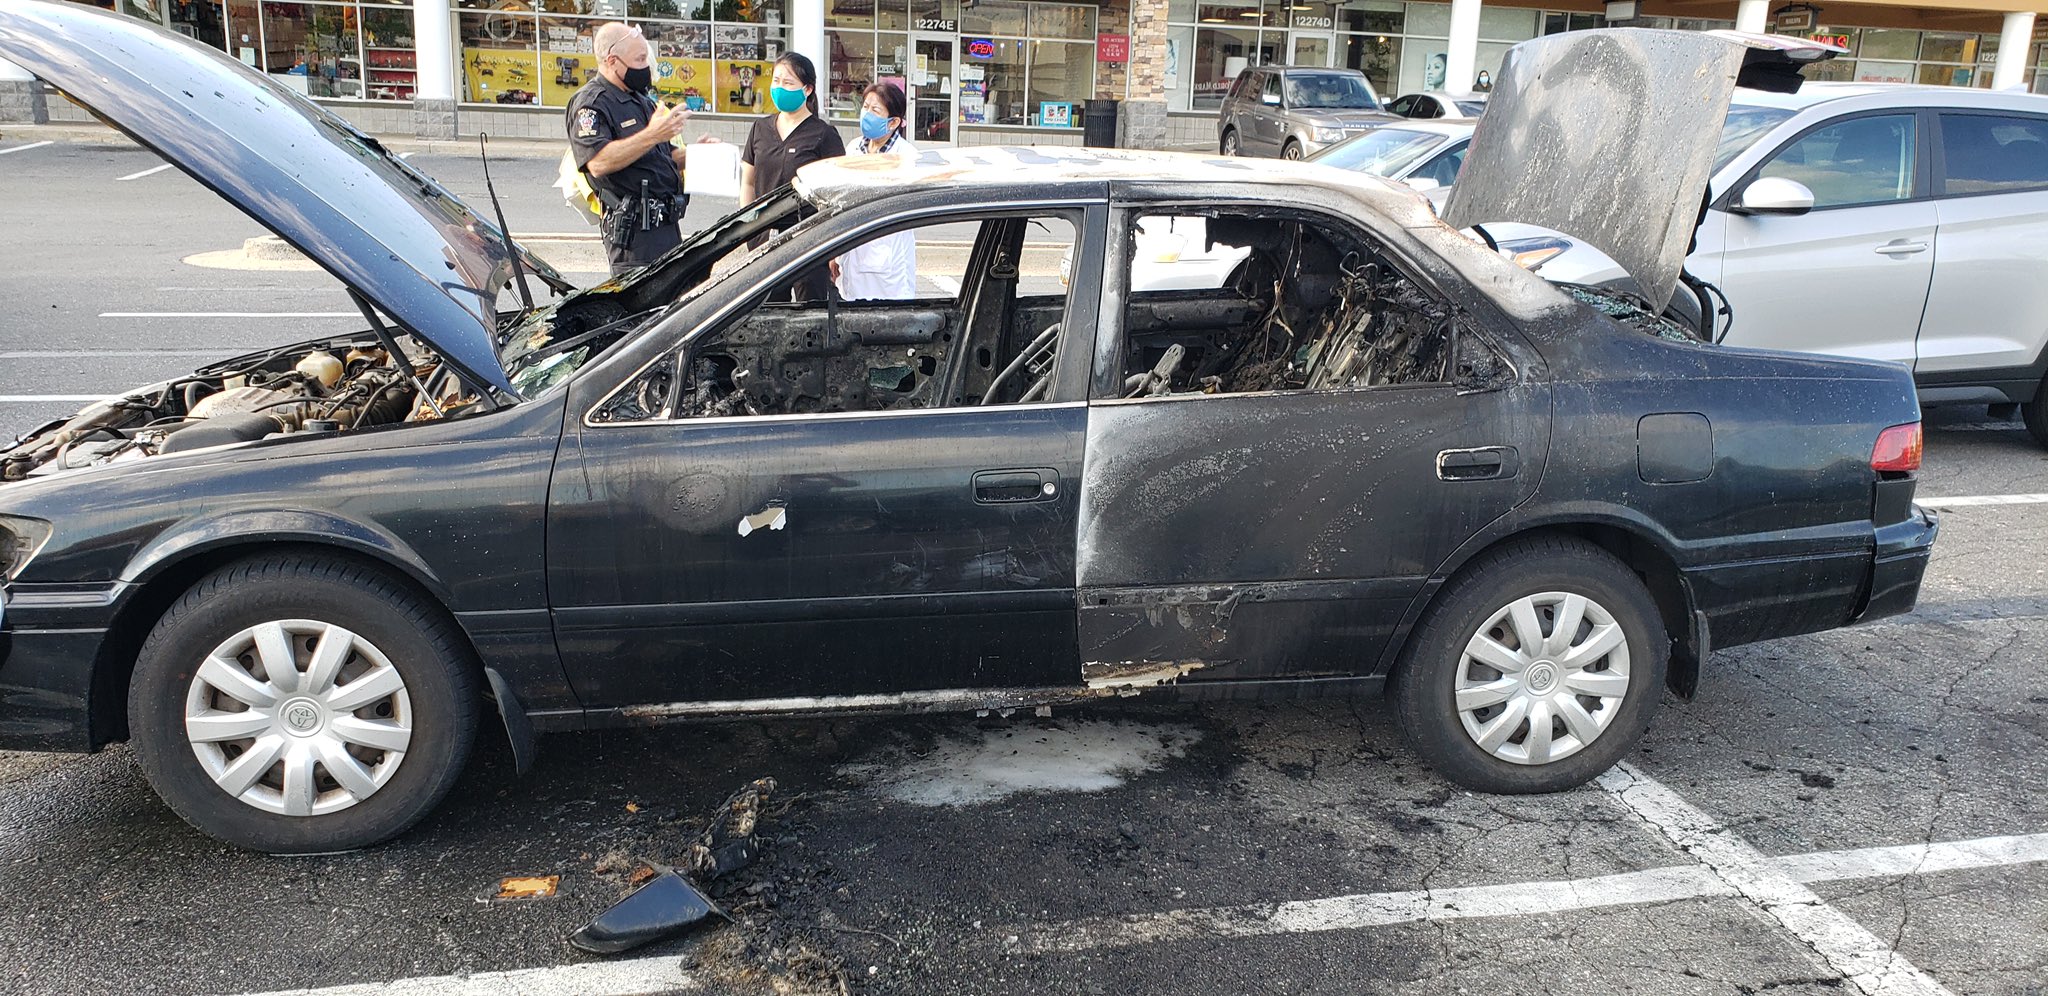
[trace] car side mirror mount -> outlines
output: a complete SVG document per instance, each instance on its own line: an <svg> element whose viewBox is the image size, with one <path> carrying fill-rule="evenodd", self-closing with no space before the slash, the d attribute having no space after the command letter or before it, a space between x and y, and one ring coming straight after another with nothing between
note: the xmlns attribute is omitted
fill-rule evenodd
<svg viewBox="0 0 2048 996"><path fill-rule="evenodd" d="M1733 201L1730 208L1733 213L1748 215L1768 214L1793 216L1806 214L1814 208L1815 199L1811 190L1797 181L1781 177L1761 177L1745 187Z"/></svg>

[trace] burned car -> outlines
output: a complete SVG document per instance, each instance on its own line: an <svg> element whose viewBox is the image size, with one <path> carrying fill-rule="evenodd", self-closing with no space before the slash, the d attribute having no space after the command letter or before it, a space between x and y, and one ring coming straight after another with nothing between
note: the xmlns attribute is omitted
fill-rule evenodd
<svg viewBox="0 0 2048 996"><path fill-rule="evenodd" d="M83 752L126 739L165 802L202 830L245 847L288 853L364 846L403 832L444 796L481 731L507 736L523 768L540 732L669 721L870 711L1002 710L1140 696L1182 700L1391 691L1413 740L1448 778L1482 791L1545 792L1583 783L1631 750L1667 687L1691 695L1709 650L1897 614L1913 605L1936 525L1912 504L1920 436L1912 378L1897 365L1713 347L1627 300L1553 288L1438 220L1412 191L1347 171L1160 153L982 148L825 161L628 277L572 291L431 180L324 111L206 48L77 4L27 3L0 9L0 55L50 79L295 243L347 285L364 312L364 332L257 352L93 405L0 451L0 747ZM920 252L919 295L906 301L814 298L815 273L868 240L922 230L975 233L954 256ZM1136 231L1158 218L1200 220L1204 241L1245 250L1210 286L1132 290ZM531 269L560 296L500 311L499 291Z"/></svg>

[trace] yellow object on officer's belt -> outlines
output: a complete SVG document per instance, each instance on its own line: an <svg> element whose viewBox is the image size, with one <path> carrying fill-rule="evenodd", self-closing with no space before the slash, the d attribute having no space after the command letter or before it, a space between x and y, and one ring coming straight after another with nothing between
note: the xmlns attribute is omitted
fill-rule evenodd
<svg viewBox="0 0 2048 996"><path fill-rule="evenodd" d="M562 192L565 201L587 224L596 225L602 218L603 206L588 177L576 164L572 150L565 150L558 171L558 179L554 186Z"/></svg>

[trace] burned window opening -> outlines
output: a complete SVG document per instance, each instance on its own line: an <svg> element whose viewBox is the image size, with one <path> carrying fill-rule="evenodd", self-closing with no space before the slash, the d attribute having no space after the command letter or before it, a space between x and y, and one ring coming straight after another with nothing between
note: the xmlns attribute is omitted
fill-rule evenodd
<svg viewBox="0 0 2048 996"><path fill-rule="evenodd" d="M1302 390L1334 390L1450 381L1456 355L1461 388L1468 374L1490 382L1502 366L1482 344L1471 357L1460 346L1452 309L1406 276L1371 239L1332 227L1287 217L1204 216L1199 233L1187 233L1184 219L1145 218L1132 234L1132 292L1126 314L1127 346L1121 394L1125 398ZM1238 254L1242 257L1210 290L1200 286L1198 266L1216 272ZM1171 232L1169 246L1147 245L1148 233Z"/></svg>
<svg viewBox="0 0 2048 996"><path fill-rule="evenodd" d="M1063 335L1066 296L1057 285L1035 286L1034 252L1042 255L1047 245L1026 246L1029 231L1073 230L1072 220L1001 217L980 220L972 242L927 243L934 246L969 247L960 278L962 256L920 248L916 256L920 279L946 293L953 278L961 284L949 300L924 291L914 300L805 299L793 302L771 290L763 303L692 349L675 414L683 418L880 411L1027 403L1050 398ZM929 270L948 266L944 281L930 277ZM816 270L789 284L815 282Z"/></svg>

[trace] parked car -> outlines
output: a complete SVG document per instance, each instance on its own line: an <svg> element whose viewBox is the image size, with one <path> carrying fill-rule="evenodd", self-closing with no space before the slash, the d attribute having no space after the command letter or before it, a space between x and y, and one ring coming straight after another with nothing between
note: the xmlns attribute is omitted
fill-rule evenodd
<svg viewBox="0 0 2048 996"><path fill-rule="evenodd" d="M1727 343L1889 360L1912 368L1923 404L2017 405L2033 438L2048 446L2048 162L2048 96L1958 88L1885 84L1813 83L1790 95L1742 90L1729 110L1710 181L1710 205L1686 268L1724 293L1732 311ZM1560 239L1539 271L1550 280L1627 284L1625 269L1582 240ZM1516 244L1532 247L1548 235L1533 233Z"/></svg>
<svg viewBox="0 0 2048 996"><path fill-rule="evenodd" d="M1384 111L1369 81L1357 70L1308 67L1268 66L1245 69L1234 79L1219 111L1219 148L1223 155L1275 156L1299 160L1352 135L1400 118Z"/></svg>
<svg viewBox="0 0 2048 996"><path fill-rule="evenodd" d="M1550 791L1583 783L1631 750L1667 686L1690 695L1709 650L1891 615L1912 606L1937 526L1912 504L1920 434L1909 375L1894 364L1712 347L1616 297L1563 293L1436 221L1415 195L1368 176L1307 165L1255 170L1215 157L1076 149L976 149L823 161L626 278L575 291L437 183L334 115L210 48L81 4L0 6L0 53L74 96L275 231L341 280L364 315L365 331L262 350L85 407L0 453L0 748L87 751L124 738L168 806L206 832L245 847L290 853L359 847L396 835L431 811L458 775L481 724L501 725L523 770L538 732L681 720L850 712L1009 709L1137 696L1192 699L1391 690L1415 743L1453 781L1484 791ZM977 233L957 285L908 301L806 301L801 292L830 261L872 239L966 225ZM1199 216L1207 239L1246 249L1242 278L1170 291L1130 291L1132 235L1153 218ZM1025 243L1063 231L1077 249L1070 285L1034 291L1016 262ZM499 312L498 291L528 268L562 297ZM1644 184L1668 209L1698 194Z"/></svg>
<svg viewBox="0 0 2048 996"><path fill-rule="evenodd" d="M1430 192L1452 187L1460 172L1475 124L1468 120L1456 119L1430 122L1410 121L1380 127L1332 146L1309 158L1312 162L1396 180L1418 191Z"/></svg>
<svg viewBox="0 0 2048 996"><path fill-rule="evenodd" d="M1388 103L1385 108L1388 112L1404 118L1419 119L1460 118L1477 118L1485 111L1487 94L1454 95L1438 91L1426 91L1403 95Z"/></svg>

